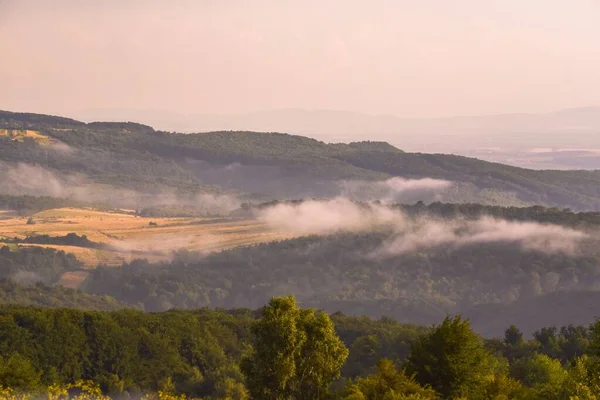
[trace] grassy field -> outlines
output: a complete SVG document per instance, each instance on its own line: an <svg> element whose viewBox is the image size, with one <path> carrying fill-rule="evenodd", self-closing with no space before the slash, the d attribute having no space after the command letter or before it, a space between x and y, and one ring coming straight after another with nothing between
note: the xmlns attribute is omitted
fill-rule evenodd
<svg viewBox="0 0 600 400"><path fill-rule="evenodd" d="M0 129L0 136L7 136L12 138L12 140L23 142L27 138L33 139L35 141L40 144L46 145L51 143L52 139L51 138L36 131L30 130L16 130Z"/></svg>
<svg viewBox="0 0 600 400"><path fill-rule="evenodd" d="M39 235L63 236L73 232L79 235L85 235L93 242L109 244L114 250L101 250L71 246L22 244L18 246L45 246L72 253L85 264L86 268L93 268L99 264L114 265L137 258L146 258L152 261L168 259L172 251L182 248L195 251L206 252L284 239L287 237L270 229L259 221L246 219L208 218L142 218L127 212L105 212L91 209L62 208L43 211L32 216L34 224L27 224L27 218L6 214L8 218L0 219L0 237L17 238ZM69 276L69 282L78 278Z"/></svg>
<svg viewBox="0 0 600 400"><path fill-rule="evenodd" d="M3 219L8 219L13 217L17 215L18 214L14 211L10 210L0 210L0 220Z"/></svg>

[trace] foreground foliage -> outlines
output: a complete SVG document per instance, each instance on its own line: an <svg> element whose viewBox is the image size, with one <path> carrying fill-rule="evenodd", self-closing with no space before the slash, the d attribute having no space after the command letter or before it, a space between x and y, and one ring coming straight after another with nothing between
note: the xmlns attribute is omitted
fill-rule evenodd
<svg viewBox="0 0 600 400"><path fill-rule="evenodd" d="M358 400L429 399L596 399L600 394L600 320L587 327L548 328L535 332L533 340L526 340L516 326L509 327L503 339L484 340L473 332L468 321L460 317L446 318L441 324L428 328L401 325L385 317L378 321L335 314L330 316L316 310L299 308L293 297L273 298L263 310L172 311L154 314L131 310L100 312L59 309L42 309L7 306L0 307L0 399L63 398L93 399L116 398L177 399L190 398L239 400L256 399L335 399Z"/></svg>

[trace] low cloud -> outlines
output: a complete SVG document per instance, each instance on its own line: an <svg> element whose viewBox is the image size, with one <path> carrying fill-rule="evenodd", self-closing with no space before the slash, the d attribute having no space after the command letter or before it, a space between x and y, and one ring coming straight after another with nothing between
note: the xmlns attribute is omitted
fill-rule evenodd
<svg viewBox="0 0 600 400"><path fill-rule="evenodd" d="M140 239L115 240L111 241L109 245L111 249L126 254L131 258L135 258L139 257L146 258L158 257L160 259L170 259L174 257L177 250L186 249L194 251L194 255L197 256L220 250L225 240L217 235L207 234L157 233Z"/></svg>
<svg viewBox="0 0 600 400"><path fill-rule="evenodd" d="M392 226L396 224L400 224L405 220L404 216L385 207L371 204L358 205L345 198L337 198L332 200L320 201L305 201L299 204L282 203L262 210L257 213L258 218L276 230L294 234L328 234L343 231L351 231L355 232L380 228L385 225Z"/></svg>
<svg viewBox="0 0 600 400"><path fill-rule="evenodd" d="M76 152L76 149L70 146L63 142L55 141L49 145L49 148L59 153L64 154L72 154Z"/></svg>
<svg viewBox="0 0 600 400"><path fill-rule="evenodd" d="M81 175L72 174L60 176L51 171L36 165L21 163L14 165L6 163L0 163L0 168L4 172L0 176L0 190L2 194L17 195L49 196L56 197L65 197L68 187L77 187L85 183L85 177Z"/></svg>
<svg viewBox="0 0 600 400"><path fill-rule="evenodd" d="M34 285L39 282L43 282L44 280L40 275L32 271L19 270L10 277L11 280L21 285L28 286Z"/></svg>
<svg viewBox="0 0 600 400"><path fill-rule="evenodd" d="M379 201L386 204L402 202L431 199L442 193L453 185L451 181L430 178L416 179L407 179L399 177L395 177L384 181L344 181L339 183L341 195L350 199L361 201Z"/></svg>
<svg viewBox="0 0 600 400"><path fill-rule="evenodd" d="M237 197L229 195L216 195L204 193L200 193L195 196L195 207L200 211L211 214L228 214L241 206L241 201Z"/></svg>
<svg viewBox="0 0 600 400"><path fill-rule="evenodd" d="M223 194L218 195L207 193L200 193L188 196L183 196L169 190L144 192L107 185L94 183L83 174L64 174L36 165L24 163L13 164L0 162L0 194L17 195L46 196L70 199L82 202L108 204L115 207L135 209L153 206L183 206L188 207L196 211L213 214L227 214L236 209L242 204L236 196Z"/></svg>
<svg viewBox="0 0 600 400"><path fill-rule="evenodd" d="M463 220L455 220L445 221L422 218L416 220L408 226L401 227L380 249L373 253L374 256L386 257L409 253L425 249L445 246L455 248L474 244L497 243L511 243L521 246L523 249L541 251L549 253L571 253L575 252L580 242L588 236L586 233L557 225L543 224L532 222L519 222L502 220L489 217L483 217L475 221Z"/></svg>
<svg viewBox="0 0 600 400"><path fill-rule="evenodd" d="M339 198L325 201L307 201L297 204L282 203L259 211L257 217L273 229L290 234L330 234L338 232L355 232L379 230L390 230L390 239L368 256L384 258L442 246L454 248L475 244L492 243L512 243L520 246L524 249L542 251L550 253L560 252L569 253L575 252L581 241L588 237L587 233L557 225L509 221L486 217L475 220L456 219L446 220L425 217L411 218L399 211L377 204L357 204L347 199Z"/></svg>

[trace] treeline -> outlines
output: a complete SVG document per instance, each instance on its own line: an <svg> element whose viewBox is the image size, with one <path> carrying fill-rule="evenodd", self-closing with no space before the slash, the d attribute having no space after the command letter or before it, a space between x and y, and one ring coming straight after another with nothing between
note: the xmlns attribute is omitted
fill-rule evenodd
<svg viewBox="0 0 600 400"><path fill-rule="evenodd" d="M149 218L195 218L216 217L223 216L226 212L218 209L218 207L213 207L212 211L209 207L204 207L197 205L158 205L154 206L142 207L137 213L140 217Z"/></svg>
<svg viewBox="0 0 600 400"><path fill-rule="evenodd" d="M0 210L16 211L19 216L28 216L46 210L65 207L84 208L92 208L101 211L113 211L116 209L107 204L96 202L91 202L80 201L72 199L46 196L12 195L0 194Z"/></svg>
<svg viewBox="0 0 600 400"><path fill-rule="evenodd" d="M40 309L3 306L0 310L0 382L5 386L32 391L54 384L64 385L81 379L97 381L105 392L114 396L126 394L136 396L148 391L165 390L171 387L190 396L209 398L246 398L245 379L240 367L240 361L252 342L252 327L256 322L257 312L246 310L220 311L201 310L191 311L173 311L157 314L128 310L109 312L91 312L63 309ZM406 355L410 344L424 329L400 324L390 320L375 321L364 318L354 318L338 315L340 337L353 342L367 334L381 338L380 351L387 349L401 357ZM362 368L357 358L349 367L352 373Z"/></svg>
<svg viewBox="0 0 600 400"><path fill-rule="evenodd" d="M100 387L94 398L108 395L112 398L131 398L158 391L162 399L180 395L194 398L239 400L246 399L368 399L594 399L600 396L600 321L587 326L540 329L530 341L514 326L509 326L502 338L486 341L472 331L468 321L458 316L429 328L400 324L388 318L374 320L363 317L351 317L338 313L330 316L317 310L299 308L293 297L274 298L262 309L171 311L160 313L147 313L131 310L100 312L60 309L46 309L0 306L0 393L44 394L52 388L68 387L83 381L92 381Z"/></svg>
<svg viewBox="0 0 600 400"><path fill-rule="evenodd" d="M0 281L0 304L8 304L22 306L47 307L58 308L72 308L92 310L116 310L128 307L109 296L91 295L79 290L67 288L60 286L48 286L39 281L19 283L10 279L2 278Z"/></svg>
<svg viewBox="0 0 600 400"><path fill-rule="evenodd" d="M426 205L422 201L412 205L396 205L393 207L403 211L412 216L429 216L445 218L454 218L461 217L473 219L486 216L507 220L524 221L532 221L562 225L573 227L591 227L600 225L600 212L574 212L569 209L561 209L553 207L534 206L528 207L508 207L477 204L470 203L464 204L455 204L436 202Z"/></svg>
<svg viewBox="0 0 600 400"><path fill-rule="evenodd" d="M10 239L10 238L0 240L0 242L16 244L20 243L31 244L45 244L62 245L100 249L106 249L110 247L102 243L97 243L89 240L86 235L79 236L75 233L68 233L67 235L61 236L40 235L28 236L23 239L15 238Z"/></svg>
<svg viewBox="0 0 600 400"><path fill-rule="evenodd" d="M80 206L83 204L71 200L45 196L16 196L0 194L0 210L11 210L15 211L20 215L28 215L49 209L65 207L75 207Z"/></svg>

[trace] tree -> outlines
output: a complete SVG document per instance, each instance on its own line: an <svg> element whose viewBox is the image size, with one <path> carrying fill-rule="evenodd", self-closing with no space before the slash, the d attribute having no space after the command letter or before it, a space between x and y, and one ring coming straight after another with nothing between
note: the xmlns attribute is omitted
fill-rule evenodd
<svg viewBox="0 0 600 400"><path fill-rule="evenodd" d="M429 388L424 388L417 383L411 376L407 376L404 371L398 371L392 361L388 359L382 359L377 364L377 373L363 378L358 378L355 383L351 383L347 388L347 394L344 400L355 400L412 399L435 399L438 397L435 391Z"/></svg>
<svg viewBox="0 0 600 400"><path fill-rule="evenodd" d="M600 357L600 319L597 319L594 323L590 325L589 332L590 332L589 347L588 351L591 355L595 356Z"/></svg>
<svg viewBox="0 0 600 400"><path fill-rule="evenodd" d="M343 376L354 377L366 370L370 369L375 366L381 352L381 344L377 336L373 334L361 336L354 340L354 341L350 347L349 357L343 369Z"/></svg>
<svg viewBox="0 0 600 400"><path fill-rule="evenodd" d="M514 325L510 325L510 326L505 332L504 341L506 345L511 346L517 346L522 344L523 342L523 335L521 331Z"/></svg>
<svg viewBox="0 0 600 400"><path fill-rule="evenodd" d="M0 356L0 387L5 386L15 389L21 389L30 390L37 389L40 385L40 372L36 371L30 361L16 352L6 359Z"/></svg>
<svg viewBox="0 0 600 400"><path fill-rule="evenodd" d="M497 373L489 379L484 391L483 398L488 399L498 400L521 399L526 398L526 391L520 382L510 377L504 373Z"/></svg>
<svg viewBox="0 0 600 400"><path fill-rule="evenodd" d="M560 353L559 343L556 335L557 331L557 327L551 326L553 327L545 327L537 331L533 334L535 340L540 344L541 348L541 352L550 356L551 357L557 357Z"/></svg>
<svg viewBox="0 0 600 400"><path fill-rule="evenodd" d="M568 376L567 372L562 366L559 360L554 359L544 354L536 354L526 358L519 359L511 365L511 376L520 381L526 386L535 390L540 399L552 399L559 398L563 392L565 383Z"/></svg>
<svg viewBox="0 0 600 400"><path fill-rule="evenodd" d="M560 353L561 361L566 362L582 356L585 354L589 346L589 334L588 329L584 326L578 326L570 325L561 327L559 336L558 337L558 344L560 348Z"/></svg>
<svg viewBox="0 0 600 400"><path fill-rule="evenodd" d="M495 361L490 353L484 348L482 340L471 328L468 320L464 320L459 316L452 318L447 317L439 326L433 328L431 332L421 337L414 343L406 362L406 371L411 374L415 374L415 379L423 386L429 385L434 389L444 398L453 398L465 396L469 398L478 398L490 376L494 373Z"/></svg>
<svg viewBox="0 0 600 400"><path fill-rule="evenodd" d="M297 305L294 296L272 298L263 310L261 319L252 329L255 341L254 351L242 360L242 371L246 375L249 391L253 399L285 400L290 399L320 399L327 396L330 382L340 375L340 370L348 355L348 350L337 336L332 322L328 315L311 309L301 310Z"/></svg>
<svg viewBox="0 0 600 400"><path fill-rule="evenodd" d="M600 396L600 369L599 360L584 355L575 359L571 364L568 370L568 375L565 386L568 398L574 400L597 400Z"/></svg>

